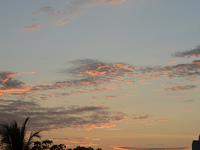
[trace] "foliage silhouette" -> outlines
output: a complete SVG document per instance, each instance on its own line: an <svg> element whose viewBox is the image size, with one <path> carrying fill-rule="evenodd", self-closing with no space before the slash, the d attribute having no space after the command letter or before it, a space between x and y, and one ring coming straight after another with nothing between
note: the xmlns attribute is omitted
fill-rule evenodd
<svg viewBox="0 0 200 150"><path fill-rule="evenodd" d="M1 145L7 150L29 150L34 138L39 138L41 137L40 134L41 131L33 132L32 131L28 139L25 138L26 134L26 125L30 117L27 117L21 127L20 128L15 120L9 123L5 122L0 124L0 135Z"/></svg>
<svg viewBox="0 0 200 150"><path fill-rule="evenodd" d="M34 146L30 149L33 150L65 150L66 148L67 147L63 144L55 145L57 144L52 145L53 143L53 141L49 140L45 140L41 142L38 141L34 142Z"/></svg>
<svg viewBox="0 0 200 150"><path fill-rule="evenodd" d="M91 147L85 147L77 146L76 148L72 149L71 148L67 149L66 149L66 145L62 144L53 144L53 141L51 140L37 141L33 141L34 138L41 138L40 133L42 131L32 132L31 133L28 139L26 137L26 130L27 132L26 125L27 123L30 118L31 117L27 117L21 127L19 127L15 119L12 122L8 123L9 122L1 123L0 126L0 143L2 146L0 149L11 150L95 150ZM101 148L98 148L97 150L101 150Z"/></svg>
<svg viewBox="0 0 200 150"><path fill-rule="evenodd" d="M91 147L85 147L77 146L77 147L73 149L73 150L95 150ZM99 149L95 149L98 150L103 150L101 148L97 148ZM68 150L72 150L72 149L66 149Z"/></svg>
<svg viewBox="0 0 200 150"><path fill-rule="evenodd" d="M46 140L42 141L36 141L35 140L34 145L31 149L32 150L96 150L91 147L86 147L76 146L78 147L71 149L73 148L70 148L66 149L66 146L64 144L60 144L56 145L58 144L53 144L53 141L49 140ZM99 149L95 149L98 150L102 150L101 148L97 148ZM48 146L45 145L48 143Z"/></svg>

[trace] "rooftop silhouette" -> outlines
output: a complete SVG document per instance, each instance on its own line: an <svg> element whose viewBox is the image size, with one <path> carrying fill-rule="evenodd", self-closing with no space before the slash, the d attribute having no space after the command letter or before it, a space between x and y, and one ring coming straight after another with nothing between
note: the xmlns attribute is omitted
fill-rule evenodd
<svg viewBox="0 0 200 150"><path fill-rule="evenodd" d="M200 136L199 134L199 139L197 140L193 140L192 146L192 150L200 150Z"/></svg>

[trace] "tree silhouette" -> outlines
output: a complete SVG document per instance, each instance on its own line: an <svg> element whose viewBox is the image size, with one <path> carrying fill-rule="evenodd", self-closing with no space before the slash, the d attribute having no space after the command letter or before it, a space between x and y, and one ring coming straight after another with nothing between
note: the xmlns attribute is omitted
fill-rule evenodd
<svg viewBox="0 0 200 150"><path fill-rule="evenodd" d="M42 141L43 150L44 149L48 149L53 142L54 141L49 140L46 140Z"/></svg>
<svg viewBox="0 0 200 150"><path fill-rule="evenodd" d="M49 140L46 140L42 141L36 141L35 140L34 145L31 149L32 150L91 150L95 150L95 149L91 147L77 146L78 147L71 149L73 148L69 148L67 149L66 146L67 145L61 144L53 144L53 141ZM102 150L101 148L97 148L96 150ZM45 145L49 144L48 145L48 146Z"/></svg>
<svg viewBox="0 0 200 150"><path fill-rule="evenodd" d="M57 144L59 145L55 144L53 145L52 146L53 142L52 140L45 140L41 142L40 141L36 141L35 140L34 145L31 149L32 150L65 150L66 148L67 147L63 144Z"/></svg>
<svg viewBox="0 0 200 150"><path fill-rule="evenodd" d="M30 117L27 117L21 127L20 128L15 120L10 123L5 122L5 123L0 124L0 134L1 144L4 145L5 149L8 150L29 150L34 138L40 138L40 132L42 131L32 132L31 133L28 139L25 138L26 134L26 125Z"/></svg>
<svg viewBox="0 0 200 150"><path fill-rule="evenodd" d="M77 146L77 147L73 149L73 150L95 150L91 147L85 147ZM101 148L97 148L99 149L95 149L98 150L103 150ZM66 149L68 150L72 150L72 149Z"/></svg>

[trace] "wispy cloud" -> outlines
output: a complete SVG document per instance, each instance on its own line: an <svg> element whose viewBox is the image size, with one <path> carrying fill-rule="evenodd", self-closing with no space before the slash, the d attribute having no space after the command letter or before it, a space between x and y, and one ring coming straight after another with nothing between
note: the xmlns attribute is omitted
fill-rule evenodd
<svg viewBox="0 0 200 150"><path fill-rule="evenodd" d="M113 146L114 150L134 150L134 147L132 146Z"/></svg>
<svg viewBox="0 0 200 150"><path fill-rule="evenodd" d="M186 100L182 102L190 103L195 102L195 100Z"/></svg>
<svg viewBox="0 0 200 150"><path fill-rule="evenodd" d="M110 125L106 124L108 125L91 125L90 127L99 129L104 128L112 128L116 126L117 125Z"/></svg>
<svg viewBox="0 0 200 150"><path fill-rule="evenodd" d="M77 0L69 1L69 0L64 2L63 1L64 5L61 1L62 7L58 9L49 6L45 6L38 9L31 13L34 15L36 15L45 14L51 18L48 21L48 23L55 25L63 25L68 23L72 20L77 18L78 17L89 8L98 5L117 5L121 4L126 0ZM23 28L23 30L36 30L40 29L43 25L33 25Z"/></svg>
<svg viewBox="0 0 200 150"><path fill-rule="evenodd" d="M6 72L0 72L0 95L3 95L7 93L12 93L9 95L16 96L28 96L33 95L33 92L48 91L56 90L59 92L55 92L55 94L51 94L51 96L57 96L55 97L66 96L71 96L75 94L87 94L90 92L95 92L105 90L116 90L118 84L129 84L134 82L133 78L134 72L134 67L130 65L123 63L107 63L96 60L88 59L78 60L71 62L74 66L70 69L63 70L60 72L67 74L73 78L70 80L62 81L58 81L54 83L47 84L41 85L29 85L16 79L15 76L20 74L20 73ZM67 88L68 92L62 93L61 94L58 90L62 88ZM117 95L125 97L134 95L130 95L122 94L124 95ZM112 86L108 85L112 82ZM22 74L30 74L28 73L21 73ZM33 73L35 72L30 72Z"/></svg>
<svg viewBox="0 0 200 150"><path fill-rule="evenodd" d="M44 25L30 25L32 26L27 26L21 29L24 30L29 30L33 31L38 30Z"/></svg>
<svg viewBox="0 0 200 150"><path fill-rule="evenodd" d="M106 90L119 90L120 86L118 85L127 84L135 84L139 81L158 79L166 77L171 79L176 78L180 78L191 81L198 80L200 73L200 60L195 60L190 63L184 64L179 64L170 66L148 67L135 67L131 65L124 63L113 63L103 62L98 60L87 59L78 60L72 61L72 68L66 69L61 70L60 73L66 74L72 79L57 81L52 83L41 85L28 85L23 82L18 80L15 76L22 74L30 74L28 73L0 72L0 97L7 93L11 93L11 95L16 96L29 96L36 92L57 90L53 95L51 92L51 96L59 97L66 96L72 96L75 94L88 94L92 92L96 92ZM175 85L173 86L165 87L162 91L192 90L199 87L196 85ZM104 95L108 98L124 97L129 96L135 96L133 95L122 94L120 95ZM62 93L59 89L67 89L67 91Z"/></svg>
<svg viewBox="0 0 200 150"><path fill-rule="evenodd" d="M60 141L70 143L80 143L78 144L82 143L86 143L85 138L53 138L52 140L55 142Z"/></svg>
<svg viewBox="0 0 200 150"><path fill-rule="evenodd" d="M136 123L148 125L156 125L153 123L158 122L169 121L169 119L162 119L148 120L154 116L148 115L143 115L145 116L141 116L133 117L129 120L136 121L134 124Z"/></svg>
<svg viewBox="0 0 200 150"><path fill-rule="evenodd" d="M165 87L165 88L161 90L166 91L175 91L179 90L183 91L188 90L192 90L198 87L199 86L191 85L181 85L177 86Z"/></svg>
<svg viewBox="0 0 200 150"><path fill-rule="evenodd" d="M142 116L136 117L131 118L131 120L143 120L148 119L152 117L151 115L146 115Z"/></svg>
<svg viewBox="0 0 200 150"><path fill-rule="evenodd" d="M166 63L176 63L176 61L169 61Z"/></svg>
<svg viewBox="0 0 200 150"><path fill-rule="evenodd" d="M65 128L73 128L96 127L101 126L103 129L103 127L107 128L111 126L112 122L117 122L123 120L126 115L124 113L118 112L114 112L110 111L108 107L98 106L81 106L83 107L77 106L71 106L68 108L61 107L47 108L42 107L37 104L38 103L32 102L27 102L19 100L8 100L0 99L0 122L8 120L16 119L20 119L21 120L27 116L31 117L30 123L31 121L31 126L29 127L36 129L36 128L48 130L50 129Z"/></svg>
<svg viewBox="0 0 200 150"><path fill-rule="evenodd" d="M177 57L188 57L186 58L194 57L198 57L200 54L200 46L197 46L196 48L189 50L188 50L181 52L177 52L173 54L172 55L172 56Z"/></svg>

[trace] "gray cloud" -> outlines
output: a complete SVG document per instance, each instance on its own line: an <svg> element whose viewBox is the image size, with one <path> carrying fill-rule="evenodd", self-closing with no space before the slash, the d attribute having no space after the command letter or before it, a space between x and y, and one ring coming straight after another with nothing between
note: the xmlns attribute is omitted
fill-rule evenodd
<svg viewBox="0 0 200 150"><path fill-rule="evenodd" d="M200 72L200 60L195 60L190 63L184 64L180 64L169 66L163 66L151 67L147 67L139 68L139 71L140 73L143 77L143 79L158 79L162 77L177 78L186 78L188 80L192 80L196 77L199 78Z"/></svg>
<svg viewBox="0 0 200 150"><path fill-rule="evenodd" d="M28 97L33 99L38 97L38 96L42 99L55 96L56 97L67 96L71 96L78 93L83 94L100 91L112 89L116 89L120 88L119 84L135 83L138 81L142 80L159 79L163 77L174 78L181 78L185 80L191 80L189 81L199 80L200 72L200 60L195 60L190 63L184 64L180 64L169 66L143 67L134 67L130 65L123 63L109 63L96 60L88 59L83 59L70 62L74 65L70 68L61 70L60 72L69 75L67 76L73 78L62 81L58 81L54 83L42 85L37 85L29 86L23 82L20 81L14 78L19 73L5 72L0 72L0 94L1 96L8 92L12 96ZM180 86L179 85L173 87L165 88L164 91L186 90L198 88L196 85ZM48 93L39 96L37 93L43 91L51 91L54 90L58 90L53 93L49 94ZM66 89L65 94L60 93L59 89ZM108 87L110 83L112 83L112 87ZM112 97L108 95L107 97Z"/></svg>
<svg viewBox="0 0 200 150"><path fill-rule="evenodd" d="M143 120L148 119L152 117L151 115L146 115L142 116L139 116L131 118L131 120Z"/></svg>
<svg viewBox="0 0 200 150"><path fill-rule="evenodd" d="M17 73L9 72L0 72L0 90L4 90L14 88L22 88L24 84L25 83L21 82L20 81L13 78L12 77L16 75L17 75Z"/></svg>
<svg viewBox="0 0 200 150"><path fill-rule="evenodd" d="M177 52L171 55L174 57L188 57L186 58L194 57L198 57L200 54L200 46L197 46L196 48L182 52Z"/></svg>
<svg viewBox="0 0 200 150"><path fill-rule="evenodd" d="M85 59L81 60L72 61L73 67L70 69L63 70L60 72L70 74L73 78L77 78L78 79L73 79L69 81L65 81L57 82L53 85L56 87L64 87L62 86L69 87L74 86L78 87L83 86L92 86L90 85L97 86L101 86L102 84L106 84L112 82L116 82L122 83L133 82L132 77L134 73L134 67L123 63L107 63L101 62L97 60L88 59Z"/></svg>
<svg viewBox="0 0 200 150"><path fill-rule="evenodd" d="M61 107L47 108L42 107L37 104L38 103L32 102L27 102L19 100L5 100L1 99L0 102L0 122L7 121L9 121L13 119L22 120L26 117L29 116L31 117L29 127L32 129L42 129L47 130L59 128L77 128L88 127L91 125L98 125L111 124L112 122L119 121L123 120L126 115L123 113L119 112L115 112L109 111L109 107L97 106L87 106L83 107L77 106L72 106L68 108Z"/></svg>
<svg viewBox="0 0 200 150"><path fill-rule="evenodd" d="M191 85L181 85L179 86L175 86L167 87L162 90L167 91L172 91L183 90L181 91L188 90L192 90L198 87L199 86Z"/></svg>
<svg viewBox="0 0 200 150"><path fill-rule="evenodd" d="M175 78L180 78L191 81L199 79L200 73L200 60L195 60L190 63L184 64L180 64L169 66L143 67L139 67L137 68L127 64L123 63L108 63L96 60L88 59L83 59L70 62L74 65L71 68L62 70L59 72L66 74L72 78L65 81L58 81L54 83L42 85L37 85L29 86L14 78L19 73L5 72L0 72L0 94L1 96L6 93L10 93L10 96L18 96L32 98L37 98L38 96L42 99L55 96L56 97L67 96L71 96L78 93L85 94L93 92L119 88L119 84L135 83L140 80L158 79L162 77ZM196 88L198 87L194 85L184 86L177 86L166 88L165 87L164 91L187 90ZM56 90L53 95L47 93L40 96L35 93L42 91L51 91ZM60 93L59 89L63 89L68 90L64 93ZM110 83L112 83L112 87L108 87Z"/></svg>
<svg viewBox="0 0 200 150"><path fill-rule="evenodd" d="M62 72L65 72L70 73L74 76L93 77L97 77L99 78L103 77L105 78L116 77L120 77L126 74L132 74L134 69L134 67L126 64L124 63L105 63L97 60L89 59L84 59L80 60L72 61L72 64L74 64L74 67L65 71Z"/></svg>

